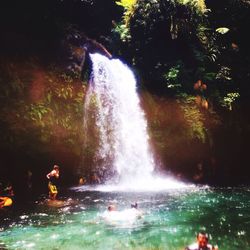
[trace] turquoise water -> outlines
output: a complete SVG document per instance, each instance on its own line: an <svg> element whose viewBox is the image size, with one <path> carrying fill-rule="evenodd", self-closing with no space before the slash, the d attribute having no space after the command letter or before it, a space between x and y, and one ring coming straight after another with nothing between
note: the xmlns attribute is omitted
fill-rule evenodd
<svg viewBox="0 0 250 250"><path fill-rule="evenodd" d="M179 250L192 243L195 239L195 234L200 230L206 230L211 236L210 243L218 245L222 250L250 249L250 188L195 188L183 190L172 190L168 192L156 193L117 193L89 191L80 192L70 191L62 199L67 200L70 196L73 200L70 205L65 204L64 208L52 207L45 204L37 204L28 212L22 212L17 215L5 218L0 227L0 249L85 249L120 250L127 249L150 250ZM144 216L135 219L128 220L123 212L136 200ZM102 217L107 207L111 203L116 205L121 214L121 220L108 220Z"/></svg>

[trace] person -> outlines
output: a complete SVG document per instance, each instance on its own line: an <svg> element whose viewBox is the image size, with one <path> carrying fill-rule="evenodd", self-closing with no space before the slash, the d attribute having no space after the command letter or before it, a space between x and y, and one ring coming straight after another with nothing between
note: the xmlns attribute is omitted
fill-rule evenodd
<svg viewBox="0 0 250 250"><path fill-rule="evenodd" d="M209 238L207 233L203 232L199 232L197 235L197 242L185 248L185 250L218 250L218 246L213 246L210 244L208 244L208 240Z"/></svg>
<svg viewBox="0 0 250 250"><path fill-rule="evenodd" d="M6 188L3 190L5 191L7 196L9 196L13 197L14 196L14 192L12 184L9 182L8 181Z"/></svg>
<svg viewBox="0 0 250 250"><path fill-rule="evenodd" d="M11 198L7 196L2 196L1 195L3 195L4 192L2 183L0 183L0 208L1 209L5 207L7 207L11 206L13 202Z"/></svg>
<svg viewBox="0 0 250 250"><path fill-rule="evenodd" d="M79 180L78 185L80 186L85 184L86 182L85 178L84 177L80 177Z"/></svg>
<svg viewBox="0 0 250 250"><path fill-rule="evenodd" d="M131 204L130 208L121 210L117 210L117 208L115 205L111 204L107 207L107 209L101 216L104 220L106 222L113 225L131 225L137 221L137 220L142 218L142 212L137 209L138 208L137 203L133 203L135 204Z"/></svg>
<svg viewBox="0 0 250 250"><path fill-rule="evenodd" d="M201 162L200 161L197 165L197 171L193 177L194 181L201 182L199 181L203 181L204 177L204 171L203 166Z"/></svg>
<svg viewBox="0 0 250 250"><path fill-rule="evenodd" d="M144 211L139 210L138 207L138 203L136 202L131 204L131 209L136 216L138 218L142 218L144 213L142 212Z"/></svg>
<svg viewBox="0 0 250 250"><path fill-rule="evenodd" d="M7 197L4 197L0 196L0 208L11 206L13 202L11 198Z"/></svg>
<svg viewBox="0 0 250 250"><path fill-rule="evenodd" d="M91 184L100 184L101 182L101 181L97 174L96 173L93 173L92 177L91 175Z"/></svg>
<svg viewBox="0 0 250 250"><path fill-rule="evenodd" d="M138 209L138 205L136 201L134 204L131 204L131 208Z"/></svg>
<svg viewBox="0 0 250 250"><path fill-rule="evenodd" d="M28 170L26 174L27 180L27 186L28 190L31 190L32 188L32 180L33 172L32 174L31 170Z"/></svg>
<svg viewBox="0 0 250 250"><path fill-rule="evenodd" d="M109 213L110 212L114 211L118 211L117 210L115 205L109 205L108 208Z"/></svg>
<svg viewBox="0 0 250 250"><path fill-rule="evenodd" d="M54 165L53 170L51 172L46 175L47 179L49 179L48 187L49 191L49 197L51 200L55 200L58 193L57 186L56 188L57 181L59 178L59 167L58 165Z"/></svg>

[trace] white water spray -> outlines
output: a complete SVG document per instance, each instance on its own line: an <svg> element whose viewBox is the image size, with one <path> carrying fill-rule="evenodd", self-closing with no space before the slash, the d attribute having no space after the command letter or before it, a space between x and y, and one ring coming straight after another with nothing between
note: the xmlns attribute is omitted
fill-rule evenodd
<svg viewBox="0 0 250 250"><path fill-rule="evenodd" d="M131 70L118 59L110 59L99 54L90 54L93 65L92 76L86 98L85 107L85 117L84 126L86 131L88 131L88 126L93 126L88 124L90 113L95 109L94 122L96 129L96 133L98 133L98 144L94 158L97 169L102 170L113 169L116 174L116 181L121 189L141 189L146 190L155 188L160 189L167 186L176 187L184 185L172 180L162 179L158 177L153 177L153 171L155 168L155 164L149 144L149 137L147 131L147 124L144 113L140 106L139 99L136 90L136 80ZM106 185L105 188L107 190L111 187ZM91 141L89 137L87 141Z"/></svg>

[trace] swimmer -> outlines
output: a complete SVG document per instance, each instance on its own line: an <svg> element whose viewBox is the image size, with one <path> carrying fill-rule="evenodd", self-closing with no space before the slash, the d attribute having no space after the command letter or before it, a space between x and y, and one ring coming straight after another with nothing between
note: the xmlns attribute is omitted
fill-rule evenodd
<svg viewBox="0 0 250 250"><path fill-rule="evenodd" d="M7 207L11 206L13 202L11 198L7 197L0 197L0 208Z"/></svg>
<svg viewBox="0 0 250 250"><path fill-rule="evenodd" d="M133 208L137 209L138 208L138 204L136 202L133 204L131 204L131 208Z"/></svg>
<svg viewBox="0 0 250 250"><path fill-rule="evenodd" d="M207 233L203 232L199 232L197 235L197 242L185 248L185 250L218 250L218 246L213 246L210 244L208 244L208 240L209 238Z"/></svg>
<svg viewBox="0 0 250 250"><path fill-rule="evenodd" d="M135 214L136 214L137 218L142 218L143 214L143 212L142 211L138 209L138 203L136 202L132 204L131 205L132 212L133 210Z"/></svg>
<svg viewBox="0 0 250 250"><path fill-rule="evenodd" d="M79 180L78 185L80 186L86 184L86 181L84 177L80 177Z"/></svg>
<svg viewBox="0 0 250 250"><path fill-rule="evenodd" d="M114 211L118 211L117 210L115 205L109 205L108 208L109 213L110 212Z"/></svg>
<svg viewBox="0 0 250 250"><path fill-rule="evenodd" d="M121 225L122 224L130 225L137 221L137 219L143 218L142 217L142 212L137 209L137 204L131 204L131 208L120 211L117 211L117 209L115 205L109 205L106 211L102 214L102 218L108 223Z"/></svg>

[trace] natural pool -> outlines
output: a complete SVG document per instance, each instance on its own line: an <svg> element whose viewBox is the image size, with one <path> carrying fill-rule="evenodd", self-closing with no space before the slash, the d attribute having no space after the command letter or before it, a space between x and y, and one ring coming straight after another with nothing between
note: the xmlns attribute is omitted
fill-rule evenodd
<svg viewBox="0 0 250 250"><path fill-rule="evenodd" d="M250 187L232 188L214 188L194 187L186 189L157 192L136 193L130 192L107 192L89 191L77 192L73 190L68 191L62 199L66 200L70 197L74 202L63 207L53 207L43 204L37 204L28 211L6 217L1 223L0 232L0 249L100 249L104 250L109 249L121 250L128 249L152 250L154 249L179 250L192 243L195 239L195 233L200 230L206 230L211 236L210 242L219 246L222 250L250 249ZM140 209L144 214L142 218L130 221L125 220L108 222L103 219L102 215L110 203L116 204L119 211L129 208L131 203L137 201Z"/></svg>

